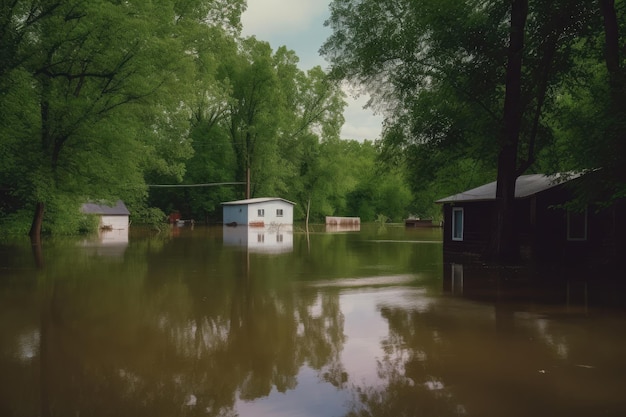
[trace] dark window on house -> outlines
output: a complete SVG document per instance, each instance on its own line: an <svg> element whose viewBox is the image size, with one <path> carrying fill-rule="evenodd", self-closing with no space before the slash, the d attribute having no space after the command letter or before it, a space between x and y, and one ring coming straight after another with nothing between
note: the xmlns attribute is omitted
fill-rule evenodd
<svg viewBox="0 0 626 417"><path fill-rule="evenodd" d="M567 240L572 241L583 241L587 240L587 210L586 208L583 212L579 212L567 211Z"/></svg>
<svg viewBox="0 0 626 417"><path fill-rule="evenodd" d="M261 234L257 235L257 242L259 243L263 243L265 239L264 238L264 234Z"/></svg>
<svg viewBox="0 0 626 417"><path fill-rule="evenodd" d="M276 239L277 242L279 243L283 242L283 235L281 234L277 234Z"/></svg>
<svg viewBox="0 0 626 417"><path fill-rule="evenodd" d="M452 240L457 241L463 241L464 216L463 208L456 207L452 209Z"/></svg>
<svg viewBox="0 0 626 417"><path fill-rule="evenodd" d="M258 217L264 217L264 209L258 209Z"/></svg>
<svg viewBox="0 0 626 417"><path fill-rule="evenodd" d="M276 212L276 216L278 217L282 217L283 215L283 209L277 209Z"/></svg>

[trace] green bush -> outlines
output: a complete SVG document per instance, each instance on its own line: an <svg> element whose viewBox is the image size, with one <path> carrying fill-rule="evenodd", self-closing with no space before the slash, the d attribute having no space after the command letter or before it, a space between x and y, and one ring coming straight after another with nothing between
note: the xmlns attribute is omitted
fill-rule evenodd
<svg viewBox="0 0 626 417"><path fill-rule="evenodd" d="M143 207L137 207L133 209L131 217L131 221L136 224L140 224L148 226L156 230L161 230L166 220L166 216L164 212L158 208L152 207L145 208Z"/></svg>
<svg viewBox="0 0 626 417"><path fill-rule="evenodd" d="M27 235L30 229L33 217L33 211L21 210L16 212L0 216L0 233L4 236L23 236Z"/></svg>

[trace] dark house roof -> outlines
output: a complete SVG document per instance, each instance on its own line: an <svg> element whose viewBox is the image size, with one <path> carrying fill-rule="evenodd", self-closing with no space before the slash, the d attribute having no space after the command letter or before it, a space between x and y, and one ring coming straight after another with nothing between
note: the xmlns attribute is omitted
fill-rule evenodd
<svg viewBox="0 0 626 417"><path fill-rule="evenodd" d="M522 175L516 179L515 198L525 198L546 190L580 176L580 174L570 174L556 174L551 176L540 174ZM436 203L472 202L477 201L486 201L495 200L496 192L496 181L489 183L467 191L437 200Z"/></svg>
<svg viewBox="0 0 626 417"><path fill-rule="evenodd" d="M112 206L106 204L88 203L83 204L81 208L82 213L88 214L107 215L130 215L129 211L125 205L120 199Z"/></svg>

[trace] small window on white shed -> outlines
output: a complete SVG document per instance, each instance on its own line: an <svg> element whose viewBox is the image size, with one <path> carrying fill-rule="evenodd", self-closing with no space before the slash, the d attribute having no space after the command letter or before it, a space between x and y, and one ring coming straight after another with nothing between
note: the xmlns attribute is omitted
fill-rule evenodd
<svg viewBox="0 0 626 417"><path fill-rule="evenodd" d="M283 217L283 209L277 209L276 212L276 216L279 217Z"/></svg>
<svg viewBox="0 0 626 417"><path fill-rule="evenodd" d="M463 241L464 217L463 208L457 207L452 209L452 241Z"/></svg>
<svg viewBox="0 0 626 417"><path fill-rule="evenodd" d="M264 209L258 209L258 217L264 217Z"/></svg>

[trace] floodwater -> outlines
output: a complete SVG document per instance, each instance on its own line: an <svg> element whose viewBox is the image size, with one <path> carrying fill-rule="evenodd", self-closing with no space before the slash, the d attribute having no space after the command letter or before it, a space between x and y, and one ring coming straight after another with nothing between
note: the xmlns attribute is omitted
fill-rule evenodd
<svg viewBox="0 0 626 417"><path fill-rule="evenodd" d="M626 416L626 322L624 285L589 272L548 270L534 275L520 268L489 268L479 265L443 261L440 229L410 229L364 225L357 232L325 231L322 225L308 235L298 230L184 227L154 235L132 229L129 236L45 240L41 252L33 251L27 240L0 244L0 416L282 416L297 417L320 416Z"/></svg>

